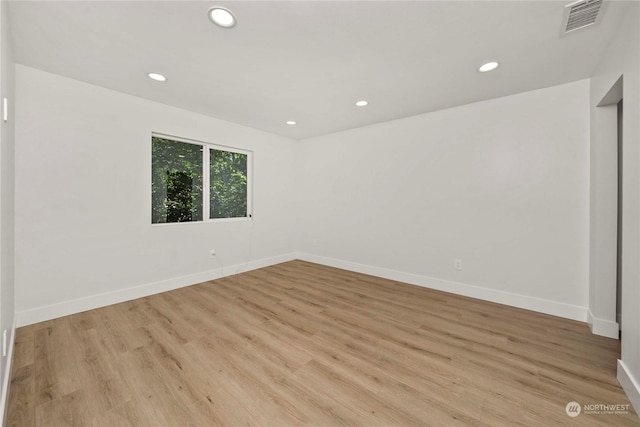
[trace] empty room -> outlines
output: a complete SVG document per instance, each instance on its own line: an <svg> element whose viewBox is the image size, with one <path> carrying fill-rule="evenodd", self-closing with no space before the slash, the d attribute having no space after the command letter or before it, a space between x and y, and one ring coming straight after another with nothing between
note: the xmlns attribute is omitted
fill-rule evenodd
<svg viewBox="0 0 640 427"><path fill-rule="evenodd" d="M0 385L0 418L5 426L640 426L640 2L636 1L62 1L1 0L0 5Z"/></svg>

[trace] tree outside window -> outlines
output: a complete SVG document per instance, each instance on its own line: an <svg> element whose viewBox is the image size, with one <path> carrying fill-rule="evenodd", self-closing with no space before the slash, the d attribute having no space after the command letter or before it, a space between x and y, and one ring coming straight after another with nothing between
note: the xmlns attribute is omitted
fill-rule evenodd
<svg viewBox="0 0 640 427"><path fill-rule="evenodd" d="M227 149L210 148L207 144L179 141L153 135L152 140L152 223L170 223L203 221L204 213L208 209L208 219L248 218L248 192L249 154Z"/></svg>

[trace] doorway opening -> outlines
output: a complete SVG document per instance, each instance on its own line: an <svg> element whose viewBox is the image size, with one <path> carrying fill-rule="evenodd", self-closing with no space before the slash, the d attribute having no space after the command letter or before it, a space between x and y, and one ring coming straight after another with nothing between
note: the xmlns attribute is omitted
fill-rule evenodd
<svg viewBox="0 0 640 427"><path fill-rule="evenodd" d="M622 213L623 203L623 101L621 98L617 105L617 176L618 183L617 188L617 247L616 284L616 320L619 326L621 334L622 326L621 310L622 306L622 261L623 217Z"/></svg>
<svg viewBox="0 0 640 427"><path fill-rule="evenodd" d="M621 302L625 281L623 256L624 246L624 170L623 129L624 125L623 110L623 76L620 76L597 105L594 114L590 164L590 244L589 299L588 322L593 334L619 339L621 331L620 323L624 315Z"/></svg>

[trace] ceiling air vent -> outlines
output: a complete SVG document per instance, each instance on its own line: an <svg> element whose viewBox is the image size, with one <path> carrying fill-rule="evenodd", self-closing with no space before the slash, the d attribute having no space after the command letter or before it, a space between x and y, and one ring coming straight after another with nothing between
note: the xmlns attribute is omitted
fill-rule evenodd
<svg viewBox="0 0 640 427"><path fill-rule="evenodd" d="M566 33L595 24L596 22L604 0L581 0L565 6L563 25L563 32Z"/></svg>

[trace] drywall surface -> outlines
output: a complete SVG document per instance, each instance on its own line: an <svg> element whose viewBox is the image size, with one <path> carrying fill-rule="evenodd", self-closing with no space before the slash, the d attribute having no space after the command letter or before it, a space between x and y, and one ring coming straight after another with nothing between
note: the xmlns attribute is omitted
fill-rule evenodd
<svg viewBox="0 0 640 427"><path fill-rule="evenodd" d="M18 94L16 139L19 143L16 149L16 305L21 325L92 307L102 301L106 304L129 298L207 279L288 258L295 251L293 170L295 141L22 66L16 66L16 89ZM156 132L253 151L253 221L151 225L151 132ZM140 84L154 84L162 91L162 85L141 75ZM209 257L209 249L216 249L216 258Z"/></svg>
<svg viewBox="0 0 640 427"><path fill-rule="evenodd" d="M588 301L589 160L589 82L585 80L306 140L301 143L299 169L300 249L306 259L397 277L414 277L413 283L427 285L436 282L438 288L504 302L515 296L521 299L520 306L534 308L540 302L552 307L547 312L585 321ZM462 270L454 268L454 260L461 260Z"/></svg>
<svg viewBox="0 0 640 427"><path fill-rule="evenodd" d="M14 168L15 133L14 94L14 65L10 41L9 23L7 13L7 2L0 2L0 54L0 111L2 104L2 100L7 98L7 121L0 117L0 238L1 242L0 249L0 341L5 330L7 335L7 355L0 358L0 386L2 390L0 400L0 422L2 421L6 405L15 325L14 294L14 221L15 217L14 208L14 185L15 181Z"/></svg>
<svg viewBox="0 0 640 427"><path fill-rule="evenodd" d="M640 305L640 124L638 120L640 114L640 3L633 2L623 23L600 62L591 79L591 140L592 150L601 152L604 145L611 146L612 140L603 139L602 135L610 134L602 127L612 123L607 118L616 107L597 107L599 103L622 75L623 81L623 166L622 195L623 199L622 214L622 311L621 315L622 347L621 364L619 364L618 378L621 378L621 369L626 369L623 376L628 381L621 381L636 411L640 412L640 313L638 309ZM615 303L615 284L599 282L601 275L596 275L592 279L590 309L596 317L600 314L612 316L616 315L612 308ZM603 198L592 201L591 216L615 215L607 207L607 198ZM601 271L603 262L597 247L593 247L598 258L592 258L591 263L600 263ZM608 220L601 218L592 224L593 228ZM594 182L600 182L602 178L596 175L591 177ZM608 172L599 168L593 172ZM592 234L600 230L592 228Z"/></svg>

